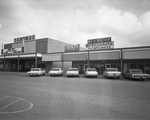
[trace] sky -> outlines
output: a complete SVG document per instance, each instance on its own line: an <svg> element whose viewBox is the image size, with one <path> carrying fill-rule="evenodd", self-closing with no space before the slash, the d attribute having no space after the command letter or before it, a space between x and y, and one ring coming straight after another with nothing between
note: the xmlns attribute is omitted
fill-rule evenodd
<svg viewBox="0 0 150 120"><path fill-rule="evenodd" d="M2 48L2 44L12 43L14 40L14 38L32 35L35 35L35 39L44 38L50 38L65 42L72 44L80 44L81 47L85 47L88 39L91 39L107 37L111 37L111 40L114 41L114 47L117 48L131 47L142 46L150 46L150 0L0 0L0 49Z"/></svg>

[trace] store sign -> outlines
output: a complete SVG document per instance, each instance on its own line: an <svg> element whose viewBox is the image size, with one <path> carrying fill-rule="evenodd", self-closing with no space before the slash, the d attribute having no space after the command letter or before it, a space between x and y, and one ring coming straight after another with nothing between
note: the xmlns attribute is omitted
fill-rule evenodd
<svg viewBox="0 0 150 120"><path fill-rule="evenodd" d="M23 53L23 47L21 47L19 48L6 49L3 49L2 52L3 55L8 55L19 54Z"/></svg>
<svg viewBox="0 0 150 120"><path fill-rule="evenodd" d="M28 41L33 40L35 39L35 35L29 35L31 36L26 36L22 37L14 38L14 43L20 43L24 41Z"/></svg>
<svg viewBox="0 0 150 120"><path fill-rule="evenodd" d="M88 40L88 44L103 43L104 42L111 42L111 37L105 37L107 38L103 38L91 39Z"/></svg>
<svg viewBox="0 0 150 120"><path fill-rule="evenodd" d="M80 51L80 44L76 44L78 45L69 45L65 46L65 52L73 52Z"/></svg>
<svg viewBox="0 0 150 120"><path fill-rule="evenodd" d="M115 42L111 41L111 37L106 37L104 38L90 39L88 40L86 46L86 50L95 50L106 49L110 49L114 48L114 43Z"/></svg>
<svg viewBox="0 0 150 120"><path fill-rule="evenodd" d="M112 42L105 42L92 44L87 44L86 46L88 50L94 50L107 49L113 49L114 47L114 41L110 41Z"/></svg>

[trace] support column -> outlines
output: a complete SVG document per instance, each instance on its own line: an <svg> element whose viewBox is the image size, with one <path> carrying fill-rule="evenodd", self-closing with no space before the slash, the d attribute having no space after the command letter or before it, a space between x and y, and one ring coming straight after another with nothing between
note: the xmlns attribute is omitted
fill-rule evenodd
<svg viewBox="0 0 150 120"><path fill-rule="evenodd" d="M6 63L5 59L5 55L4 54L3 66L3 71L5 71Z"/></svg>
<svg viewBox="0 0 150 120"><path fill-rule="evenodd" d="M19 73L20 65L20 56L18 54L18 71Z"/></svg>
<svg viewBox="0 0 150 120"><path fill-rule="evenodd" d="M121 48L120 58L121 56L120 60L121 72L123 72L123 50Z"/></svg>
<svg viewBox="0 0 150 120"><path fill-rule="evenodd" d="M63 54L62 52L61 62L62 60L62 68L61 69L63 70L64 65L64 61L63 57L64 59Z"/></svg>
<svg viewBox="0 0 150 120"><path fill-rule="evenodd" d="M37 66L37 53L35 53L35 69Z"/></svg>

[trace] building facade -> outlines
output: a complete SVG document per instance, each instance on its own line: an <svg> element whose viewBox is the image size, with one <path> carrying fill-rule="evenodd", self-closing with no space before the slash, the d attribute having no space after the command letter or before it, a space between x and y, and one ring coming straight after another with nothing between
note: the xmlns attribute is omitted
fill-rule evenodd
<svg viewBox="0 0 150 120"><path fill-rule="evenodd" d="M79 69L80 73L84 73L84 70L88 67L96 68L100 75L101 74L102 74L105 69L105 68L112 67L118 68L121 71L125 71L130 68L136 68L141 69L146 73L150 73L150 46L133 47L125 48L116 48L96 50L91 50L73 51L69 52L64 50L65 46L70 44L48 38L43 38L41 39L34 39L34 40L16 43L5 44L3 50L2 54L3 53L0 57L0 71L4 71L25 72L30 70L30 69L34 67L38 67L45 68L47 72L52 68L55 67L59 67L63 69L65 71L70 67L75 67ZM15 50L15 52L12 51Z"/></svg>
<svg viewBox="0 0 150 120"><path fill-rule="evenodd" d="M48 53L59 52L63 52L66 45L68 45L68 43L66 43L56 40L48 38L43 38L39 39L36 39L21 41L18 40L18 42L15 41L14 43L4 44L4 48L2 50L2 54L0 57L0 71L4 71L23 72L29 71L31 68L38 67L46 68L47 62L43 61L42 60L42 55Z"/></svg>

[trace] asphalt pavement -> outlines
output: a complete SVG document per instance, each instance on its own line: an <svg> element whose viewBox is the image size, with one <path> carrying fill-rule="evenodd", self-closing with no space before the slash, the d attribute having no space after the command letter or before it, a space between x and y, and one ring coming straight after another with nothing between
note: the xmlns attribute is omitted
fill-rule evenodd
<svg viewBox="0 0 150 120"><path fill-rule="evenodd" d="M97 78L86 78L82 75L79 77L51 77L47 75L39 77L29 77L24 73L9 73L1 72L0 75L0 120L118 120L150 120L150 113L150 80L142 81L134 81L123 79L104 79L101 75Z"/></svg>

